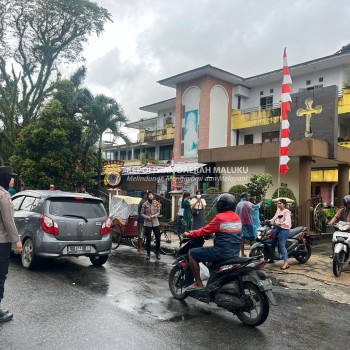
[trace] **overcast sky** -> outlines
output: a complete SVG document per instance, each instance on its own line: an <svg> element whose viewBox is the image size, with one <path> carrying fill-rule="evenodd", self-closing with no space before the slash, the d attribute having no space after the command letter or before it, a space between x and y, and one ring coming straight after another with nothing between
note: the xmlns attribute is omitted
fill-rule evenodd
<svg viewBox="0 0 350 350"><path fill-rule="evenodd" d="M88 70L86 85L96 93L104 93L116 99L123 107L130 121L135 121L143 117L153 117L151 113L139 111L139 107L175 97L175 89L162 86L156 81L208 64L223 69L243 77L250 76L281 68L283 48L287 47L289 65L295 64L332 54L350 42L350 0L167 0L94 0L101 6L107 8L112 15L114 22L107 24L104 34L90 40L84 53Z"/></svg>

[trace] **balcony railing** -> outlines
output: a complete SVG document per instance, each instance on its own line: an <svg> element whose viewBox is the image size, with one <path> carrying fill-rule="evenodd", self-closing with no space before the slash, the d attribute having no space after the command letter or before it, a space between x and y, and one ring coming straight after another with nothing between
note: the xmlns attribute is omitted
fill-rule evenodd
<svg viewBox="0 0 350 350"><path fill-rule="evenodd" d="M280 103L275 103L275 104L263 106L259 106L245 109L241 109L241 114L247 114L254 113L260 111L267 110L274 111L273 116L279 116L280 114Z"/></svg>

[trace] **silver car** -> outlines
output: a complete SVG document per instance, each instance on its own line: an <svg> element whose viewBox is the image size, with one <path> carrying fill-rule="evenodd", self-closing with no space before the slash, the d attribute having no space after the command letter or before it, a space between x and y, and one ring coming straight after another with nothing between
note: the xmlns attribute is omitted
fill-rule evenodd
<svg viewBox="0 0 350 350"><path fill-rule="evenodd" d="M54 258L68 256L88 256L93 265L100 266L106 262L111 251L111 222L104 207L101 199L85 194L56 191L41 191L26 190L18 193L12 197L15 211L14 216L15 223L23 244L23 251L21 257L23 267L27 269L33 268L40 258Z"/></svg>

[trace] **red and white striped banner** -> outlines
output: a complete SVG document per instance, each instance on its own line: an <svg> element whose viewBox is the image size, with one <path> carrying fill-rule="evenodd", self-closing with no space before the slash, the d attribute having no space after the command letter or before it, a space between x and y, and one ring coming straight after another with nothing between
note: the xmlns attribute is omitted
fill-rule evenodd
<svg viewBox="0 0 350 350"><path fill-rule="evenodd" d="M285 174L288 172L289 168L287 164L290 159L288 155L290 151L289 145L291 141L290 141L289 137L290 133L288 117L288 112L291 111L291 105L290 107L292 89L291 87L292 81L289 68L287 62L287 58L286 49L285 47L283 58L283 79L282 88L281 111L282 122L281 129L281 136L280 159L279 163L281 168L279 170L280 174Z"/></svg>

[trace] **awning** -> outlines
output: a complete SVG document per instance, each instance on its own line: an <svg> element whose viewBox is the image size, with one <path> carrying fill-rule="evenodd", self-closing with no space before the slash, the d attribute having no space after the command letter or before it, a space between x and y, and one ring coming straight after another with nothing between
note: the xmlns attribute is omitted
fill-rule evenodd
<svg viewBox="0 0 350 350"><path fill-rule="evenodd" d="M196 172L200 169L206 165L206 164L194 162L186 162L182 163L177 163L172 166L170 165L155 165L133 166L126 166L122 167L122 175L143 175L154 174L170 174L174 172L177 174L190 173Z"/></svg>

